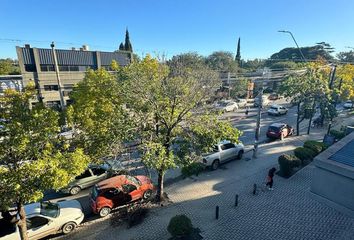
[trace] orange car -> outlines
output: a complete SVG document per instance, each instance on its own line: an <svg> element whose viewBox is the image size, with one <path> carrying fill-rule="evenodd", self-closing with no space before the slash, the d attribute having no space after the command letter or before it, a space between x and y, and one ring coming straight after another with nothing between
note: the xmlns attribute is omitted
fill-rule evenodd
<svg viewBox="0 0 354 240"><path fill-rule="evenodd" d="M134 201L141 199L149 199L152 195L155 188L152 183L151 179L145 176L138 176L120 175L105 180L100 182L94 186L91 192L90 197L90 201L91 207L94 213L98 214L102 217L106 216L110 213L112 209L122 206Z"/></svg>

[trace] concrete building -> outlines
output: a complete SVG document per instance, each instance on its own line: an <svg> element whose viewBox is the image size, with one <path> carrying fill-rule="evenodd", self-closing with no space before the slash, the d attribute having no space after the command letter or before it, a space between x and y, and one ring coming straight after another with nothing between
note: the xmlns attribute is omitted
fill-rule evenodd
<svg viewBox="0 0 354 240"><path fill-rule="evenodd" d="M322 153L316 157L314 162L315 166L311 187L311 196L320 201L354 218L354 131L338 142L334 144Z"/></svg>
<svg viewBox="0 0 354 240"><path fill-rule="evenodd" d="M38 90L38 99L43 101L48 106L59 106L61 102L61 98L58 90L61 89L63 96L63 105L70 104L69 94L72 90L75 84L83 79L88 68L93 69L104 68L110 71L110 66L113 60L117 61L120 66L127 66L131 61L131 52L112 52L90 51L86 45L79 49L64 50L62 49L54 49L33 48L26 43L25 47L16 47L19 65L23 78L23 86L26 86L30 81L34 81L35 85ZM60 80L60 86L58 83L58 77Z"/></svg>
<svg viewBox="0 0 354 240"><path fill-rule="evenodd" d="M19 91L23 90L22 89L22 75L0 75L0 95L7 89L13 89Z"/></svg>

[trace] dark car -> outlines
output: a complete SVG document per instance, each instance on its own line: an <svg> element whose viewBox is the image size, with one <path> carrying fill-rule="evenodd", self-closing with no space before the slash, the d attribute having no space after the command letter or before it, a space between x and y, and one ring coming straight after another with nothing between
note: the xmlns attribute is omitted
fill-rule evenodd
<svg viewBox="0 0 354 240"><path fill-rule="evenodd" d="M284 138L292 135L294 131L294 129L290 126L288 124L282 123L274 123L269 126L269 127L266 134L268 138L279 139L283 140Z"/></svg>

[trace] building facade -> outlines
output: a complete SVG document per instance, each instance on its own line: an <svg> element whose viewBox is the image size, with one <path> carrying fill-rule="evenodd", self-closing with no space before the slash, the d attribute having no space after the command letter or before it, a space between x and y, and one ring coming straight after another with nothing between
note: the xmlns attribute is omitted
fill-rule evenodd
<svg viewBox="0 0 354 240"><path fill-rule="evenodd" d="M110 71L110 66L113 60L117 61L120 66L127 66L131 61L131 52L111 52L89 51L87 46L82 46L84 48L67 50L59 49L54 49L34 48L27 44L23 47L16 47L19 65L23 79L23 86L26 86L29 82L33 81L38 91L38 100L43 102L48 106L60 106L61 100L59 89L61 89L64 105L70 104L69 94L72 90L75 84L84 79L87 69L93 69L104 68Z"/></svg>
<svg viewBox="0 0 354 240"><path fill-rule="evenodd" d="M13 89L19 91L23 90L22 89L22 75L0 75L0 95L4 93L5 90L9 89Z"/></svg>

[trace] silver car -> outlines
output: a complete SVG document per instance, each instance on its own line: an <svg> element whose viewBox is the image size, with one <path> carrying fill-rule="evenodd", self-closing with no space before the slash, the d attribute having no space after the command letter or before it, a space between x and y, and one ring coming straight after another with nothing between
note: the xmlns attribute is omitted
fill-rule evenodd
<svg viewBox="0 0 354 240"><path fill-rule="evenodd" d="M105 161L104 164L98 165L91 165L80 175L75 177L73 181L69 183L67 187L61 189L60 191L64 193L68 193L72 195L76 195L83 189L93 186L97 183L110 177L121 174L126 174L127 172L119 161Z"/></svg>

